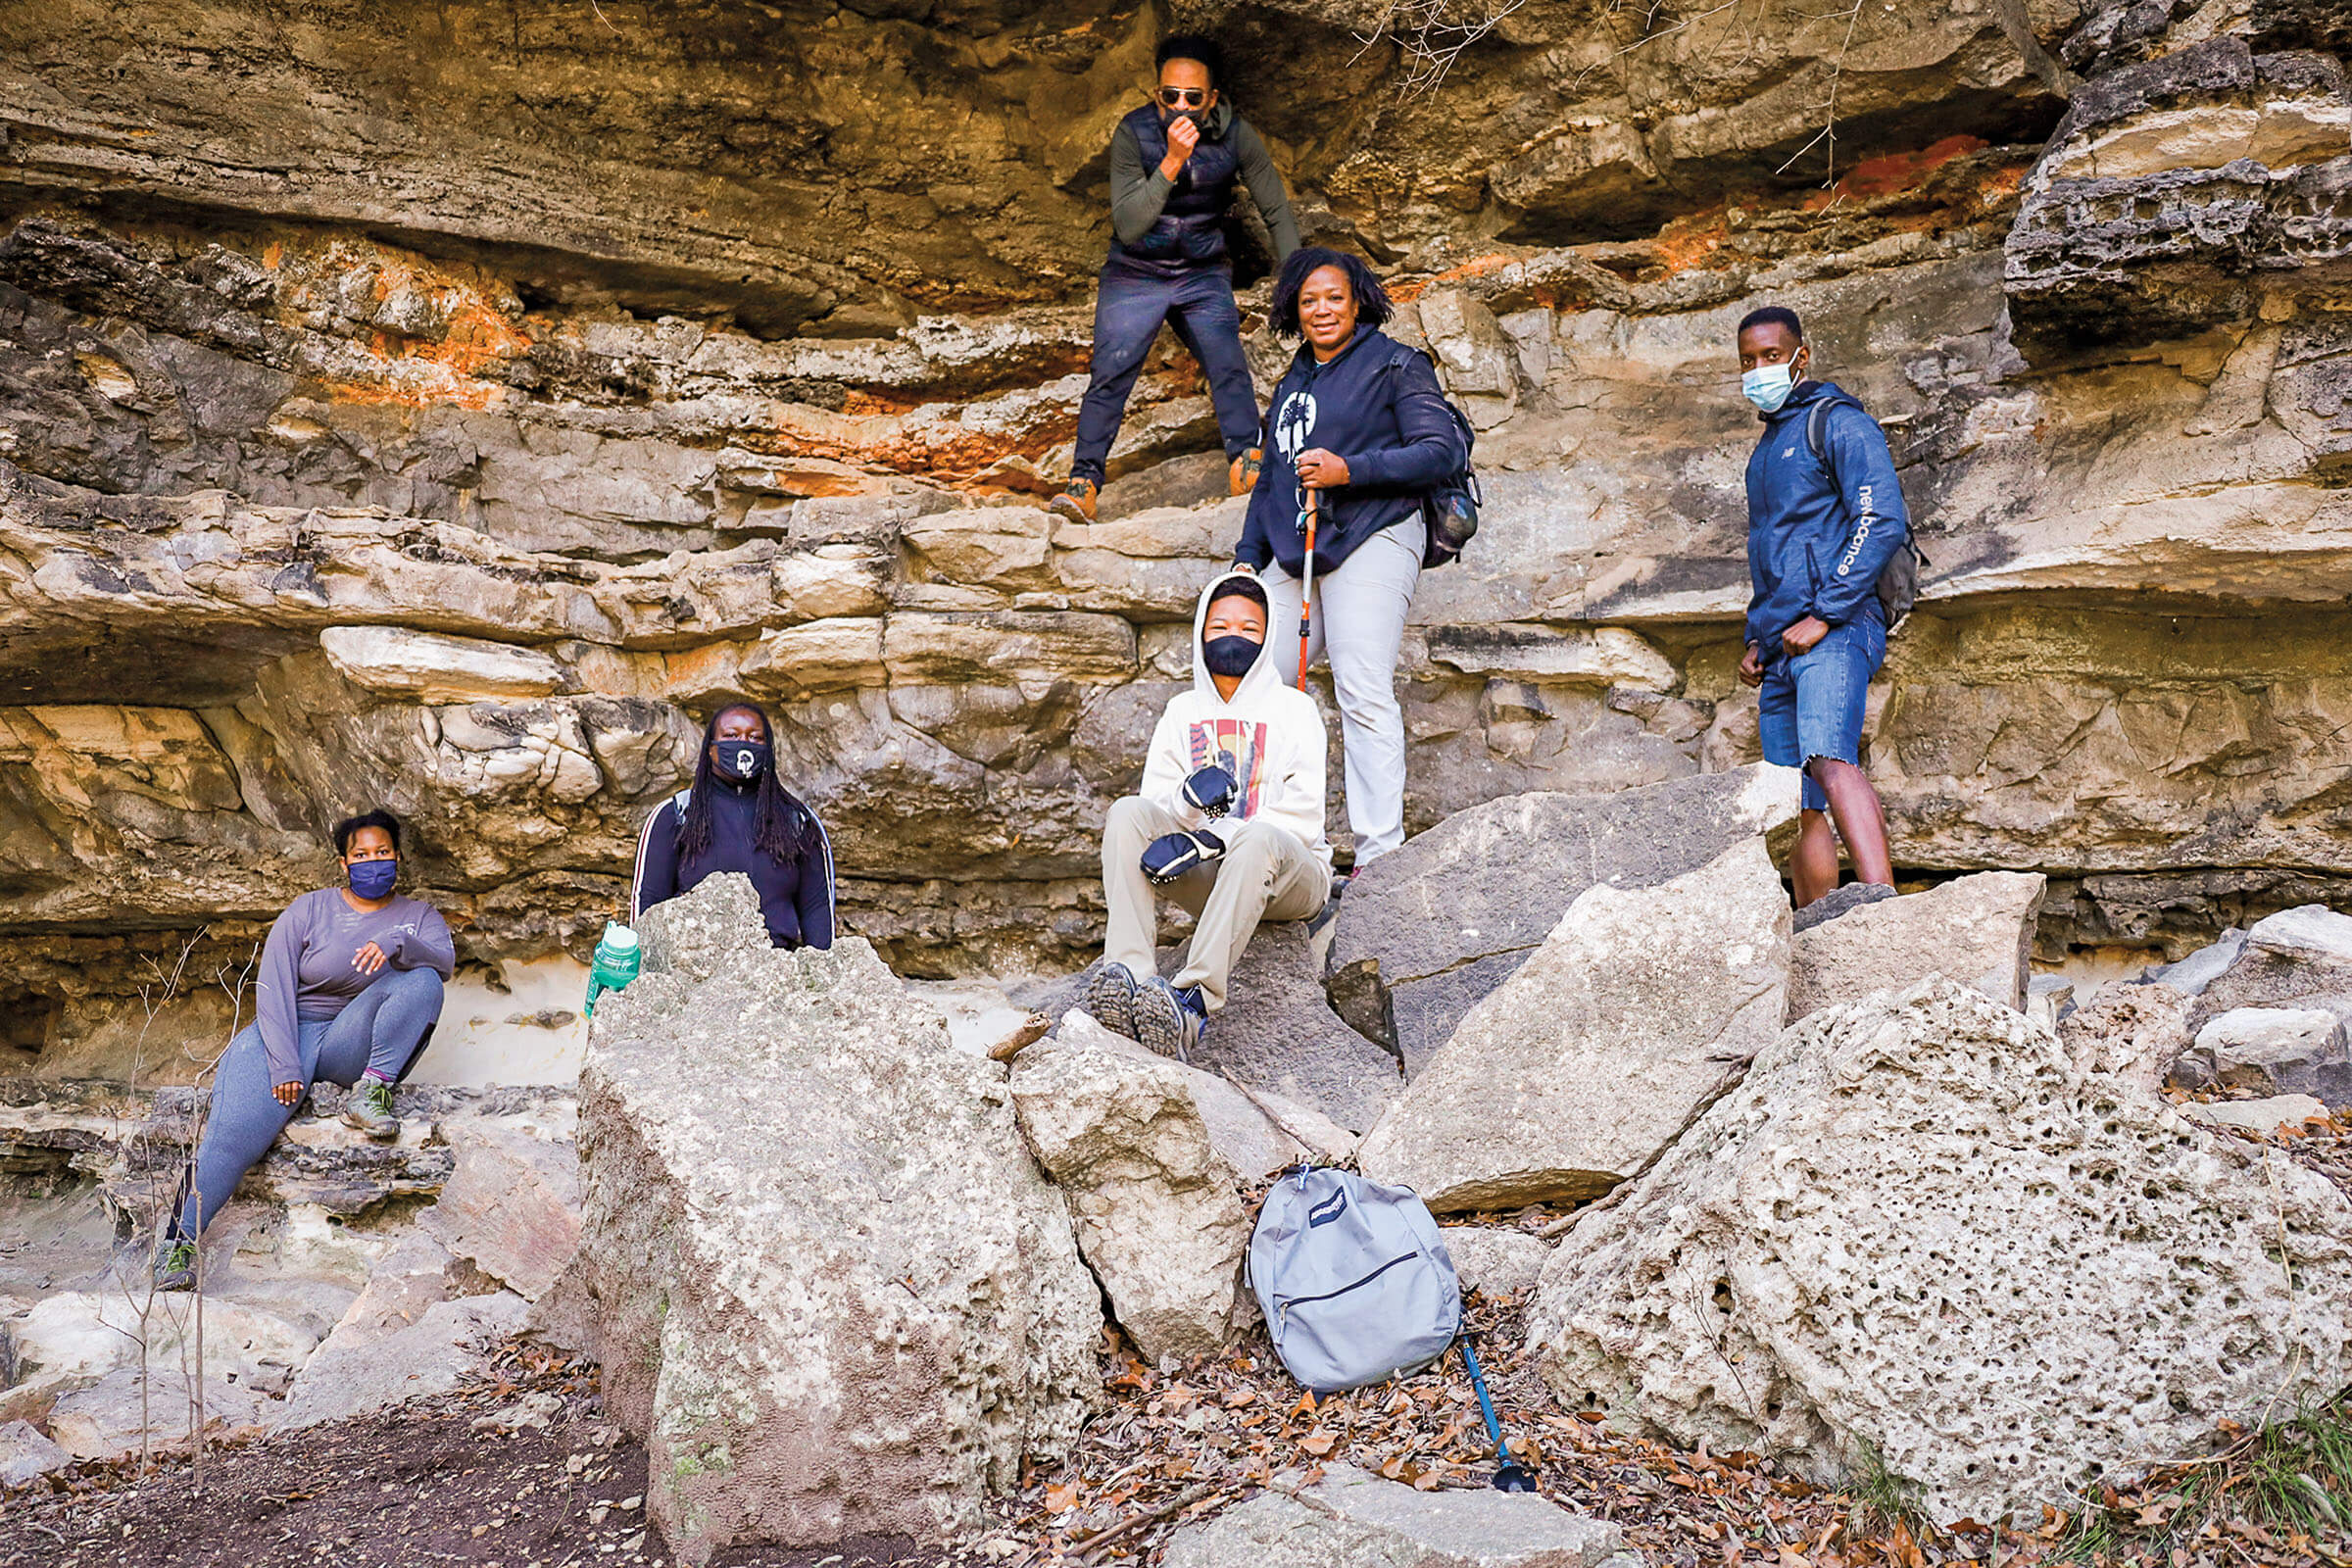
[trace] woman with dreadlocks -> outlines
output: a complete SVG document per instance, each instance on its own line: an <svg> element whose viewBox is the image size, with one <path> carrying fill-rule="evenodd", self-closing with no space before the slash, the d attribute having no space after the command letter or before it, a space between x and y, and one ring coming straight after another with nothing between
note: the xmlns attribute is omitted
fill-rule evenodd
<svg viewBox="0 0 2352 1568"><path fill-rule="evenodd" d="M707 727L691 788L656 809L641 832L632 899L633 919L654 906L687 892L712 873L737 872L749 875L759 893L771 941L779 948L830 948L834 934L833 865L829 840L813 812L782 786L774 771L769 715L757 705L735 703L717 712Z"/></svg>

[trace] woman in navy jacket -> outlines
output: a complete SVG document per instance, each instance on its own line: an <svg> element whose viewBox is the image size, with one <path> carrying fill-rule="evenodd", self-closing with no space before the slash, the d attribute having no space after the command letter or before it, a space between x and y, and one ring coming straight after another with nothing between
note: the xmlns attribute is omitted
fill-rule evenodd
<svg viewBox="0 0 2352 1568"><path fill-rule="evenodd" d="M692 890L708 875L741 871L753 880L774 947L829 949L835 932L834 872L829 839L814 813L782 785L773 763L771 721L760 706L741 702L720 710L707 727L692 787L655 810L642 829L632 892L632 919L641 918L649 907Z"/></svg>
<svg viewBox="0 0 2352 1568"><path fill-rule="evenodd" d="M1462 468L1469 455L1427 357L1378 330L1393 313L1384 289L1362 259L1326 248L1309 246L1291 254L1280 270L1270 313L1277 333L1304 341L1270 400L1264 465L1250 507L1236 564L1262 572L1272 604L1268 638L1288 682L1297 682L1300 651L1297 631L1304 561L1303 509L1308 490L1318 498L1309 661L1327 649L1341 717L1348 810L1358 867L1403 843L1404 725L1395 689L1395 669L1409 605L1429 545L1420 507L1424 495Z"/></svg>

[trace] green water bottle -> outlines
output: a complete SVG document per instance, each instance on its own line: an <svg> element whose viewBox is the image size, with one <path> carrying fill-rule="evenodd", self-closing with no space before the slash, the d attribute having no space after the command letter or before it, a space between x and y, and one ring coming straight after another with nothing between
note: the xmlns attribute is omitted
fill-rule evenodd
<svg viewBox="0 0 2352 1568"><path fill-rule="evenodd" d="M640 972L642 955L638 937L628 926L616 922L609 922L594 954L586 1001L582 1009L585 1016L593 1016L599 995L603 992L623 990Z"/></svg>

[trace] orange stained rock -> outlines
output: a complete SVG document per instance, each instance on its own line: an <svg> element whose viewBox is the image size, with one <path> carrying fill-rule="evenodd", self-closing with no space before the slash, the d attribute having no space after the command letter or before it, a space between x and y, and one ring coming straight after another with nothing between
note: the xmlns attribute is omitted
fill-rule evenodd
<svg viewBox="0 0 2352 1568"><path fill-rule="evenodd" d="M1400 302L1409 302L1429 288L1443 286L1448 283L1494 272L1522 259L1518 256L1505 253L1494 253L1470 260L1426 278L1405 283L1391 291L1393 298Z"/></svg>
<svg viewBox="0 0 2352 1568"><path fill-rule="evenodd" d="M1660 231L1653 244L1661 264L1670 274L1707 265L1728 239L1727 203L1718 205L1671 221Z"/></svg>
<svg viewBox="0 0 2352 1568"><path fill-rule="evenodd" d="M1890 194L1916 185L1928 174L1950 160L1983 150L1989 144L1978 137L1963 134L1943 138L1916 152L1890 154L1857 164L1836 184L1835 193L1855 200ZM1807 202L1808 209L1828 205L1831 192L1821 192Z"/></svg>

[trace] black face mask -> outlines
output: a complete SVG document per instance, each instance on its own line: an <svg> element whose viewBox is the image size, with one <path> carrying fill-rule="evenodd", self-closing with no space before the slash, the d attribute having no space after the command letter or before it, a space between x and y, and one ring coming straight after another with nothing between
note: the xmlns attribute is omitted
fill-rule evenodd
<svg viewBox="0 0 2352 1568"><path fill-rule="evenodd" d="M756 780L767 771L771 763L771 748L767 742L740 741L719 741L714 744L716 756L716 771L720 777L741 783Z"/></svg>
<svg viewBox="0 0 2352 1568"><path fill-rule="evenodd" d="M1240 635L1226 635L1205 640L1202 646L1203 662L1210 674L1219 676L1240 677L1249 671L1263 648L1260 642Z"/></svg>

